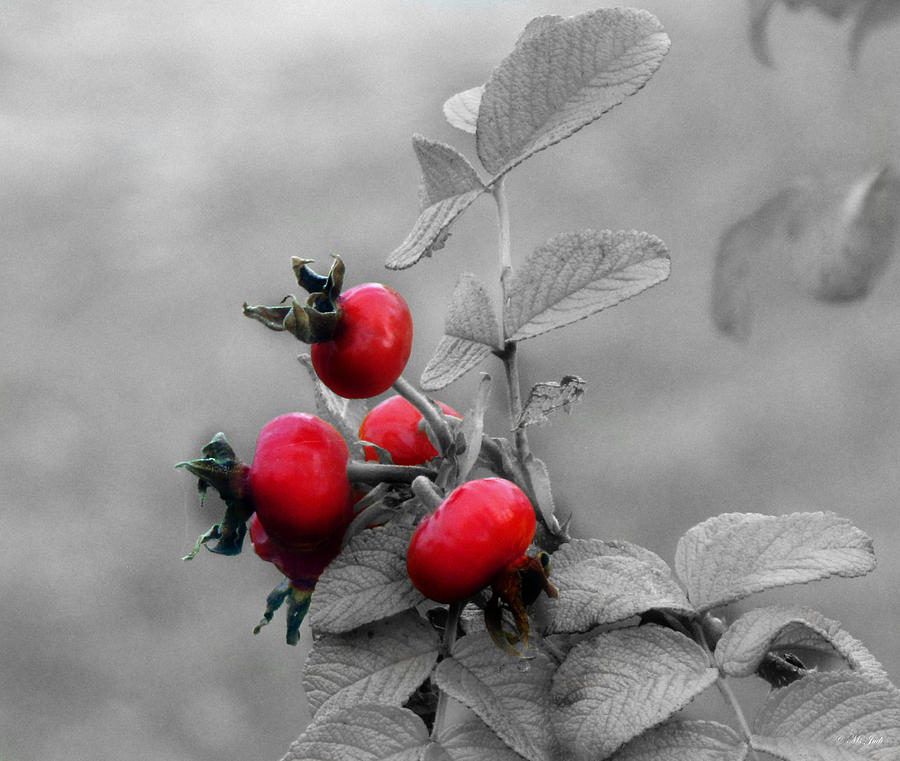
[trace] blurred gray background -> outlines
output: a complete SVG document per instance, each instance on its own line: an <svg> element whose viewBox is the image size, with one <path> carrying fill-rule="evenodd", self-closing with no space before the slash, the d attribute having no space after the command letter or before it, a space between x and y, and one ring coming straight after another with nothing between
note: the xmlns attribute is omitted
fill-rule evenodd
<svg viewBox="0 0 900 761"><path fill-rule="evenodd" d="M388 273L381 264L416 218L418 171L409 140L414 131L453 144L474 158L470 137L448 127L439 109L446 96L482 82L532 16L547 13L569 15L612 2L458 0L191 2L186 1L0 2L0 280L3 296L0 580L0 759L15 761L49 758L164 761L279 758L309 720L299 680L309 635L297 649L283 645L283 617L257 637L250 635L279 572L253 556L180 558L223 508L215 497L199 508L194 481L171 465L193 456L220 429L249 461L258 428L277 413L312 409L308 382L295 357L302 345L241 317L241 302L270 303L292 290L289 256L344 255L351 283L380 279L406 294L416 320L415 352L405 375L416 380L442 332L443 306L459 270L495 277L494 208L483 199L461 219L446 249L410 271ZM847 65L847 29L814 14L774 13L771 35L777 70L759 66L748 49L746 7L738 0L646 0L674 40L671 52L646 88L600 121L520 167L509 179L513 243L518 260L554 233L586 227L647 229L667 242L672 256L671 280L602 315L521 345L525 383L578 374L589 381L584 405L533 433L533 449L549 463L561 512L573 514L576 533L640 542L671 561L678 535L710 515L726 511L835 510L875 537L880 567L869 578L820 583L761 598L805 602L844 623L900 679L898 482L900 478L900 268L894 263L866 301L837 308L802 301L774 277L749 342L738 345L716 334L707 315L712 256L721 229L797 175L835 169L863 171L886 159L900 160L900 29L885 29L869 39L856 72ZM477 380L473 373L446 390L441 399L464 411ZM499 413L488 421L494 434L505 428Z"/></svg>

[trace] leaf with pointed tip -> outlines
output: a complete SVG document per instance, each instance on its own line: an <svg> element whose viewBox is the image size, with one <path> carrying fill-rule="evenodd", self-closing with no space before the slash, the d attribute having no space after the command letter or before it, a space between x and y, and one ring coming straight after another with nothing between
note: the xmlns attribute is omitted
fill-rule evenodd
<svg viewBox="0 0 900 761"><path fill-rule="evenodd" d="M542 460L529 453L524 463L525 471L531 487L531 491L538 514L543 524L553 536L562 539L564 532L555 514L555 502L553 496L548 467Z"/></svg>
<svg viewBox="0 0 900 761"><path fill-rule="evenodd" d="M751 214L735 222L720 237L714 259L711 298L711 311L713 322L720 331L737 339L746 339L750 332L754 303L766 262L761 259L760 252L768 249L776 242L785 238L785 230L790 219L795 216L805 194L803 189L798 186L778 192Z"/></svg>
<svg viewBox="0 0 900 761"><path fill-rule="evenodd" d="M427 730L421 719L410 710L391 706L373 705L359 705L327 716L312 722L298 739L290 747L282 761L407 761L421 761L430 743Z"/></svg>
<svg viewBox="0 0 900 761"><path fill-rule="evenodd" d="M573 647L555 674L551 692L552 715L558 738L564 749L578 761L607 757L624 744L683 708L718 679L718 670L709 666L707 656L701 647L683 635L663 627L650 624L644 626L613 630L599 634Z"/></svg>
<svg viewBox="0 0 900 761"><path fill-rule="evenodd" d="M640 89L657 69L669 47L669 40L657 19L647 12L629 9L602 9L563 19L538 22L530 33L524 34L511 53L494 71L485 86L477 118L476 143L478 155L487 170L498 177L534 154L564 139L590 123Z"/></svg>
<svg viewBox="0 0 900 761"><path fill-rule="evenodd" d="M428 139L416 134L413 138L413 146L422 171L422 211L406 239L387 258L386 267L390 269L403 269L411 266L443 245L450 224L486 190L474 169L465 157L449 145Z"/></svg>
<svg viewBox="0 0 900 761"><path fill-rule="evenodd" d="M321 575L314 591L308 619L313 629L322 633L337 633L349 631L363 625L414 607L425 599L413 586L406 571L406 553L413 528L394 520L386 525L368 529L356 535Z"/></svg>
<svg viewBox="0 0 900 761"><path fill-rule="evenodd" d="M428 676L438 657L440 642L436 631L414 611L406 611L393 617L372 623L347 633L322 636L316 640L304 666L303 685L307 699L315 717L320 718L357 704L372 703L401 706Z"/></svg>
<svg viewBox="0 0 900 761"><path fill-rule="evenodd" d="M467 716L462 722L447 726L440 727L436 739L454 761L522 761L522 757L510 748L473 712L466 710Z"/></svg>
<svg viewBox="0 0 900 761"><path fill-rule="evenodd" d="M584 393L585 381L580 376L566 375L558 382L542 382L533 386L516 422L515 429L519 429L532 425L539 425L548 421L549 415L560 408L569 414L573 405L581 401Z"/></svg>
<svg viewBox="0 0 900 761"><path fill-rule="evenodd" d="M491 377L487 373L483 373L476 393L475 402L473 406L464 417L460 431L466 443L466 448L459 461L458 470L456 477L459 483L464 482L475 465L479 456L484 429L484 417L487 410L491 385Z"/></svg>
<svg viewBox="0 0 900 761"><path fill-rule="evenodd" d="M782 689L772 691L753 722L751 742L756 745L761 738L776 738L800 743L804 741L829 743L867 758L888 761L900 757L900 691L873 683L862 676L846 672L825 672L810 674Z"/></svg>
<svg viewBox="0 0 900 761"><path fill-rule="evenodd" d="M445 324L445 335L427 364L420 380L420 386L425 390L433 391L442 388L472 369L494 350L499 350L501 343L499 324L493 310L490 297L479 279L472 273L465 272L460 275L453 293Z"/></svg>
<svg viewBox="0 0 900 761"><path fill-rule="evenodd" d="M688 614L694 611L667 565L664 571L657 565L623 552L615 545L596 539L573 539L553 554L550 570L550 579L560 593L557 600L548 599L546 603L551 620L548 632L585 632L597 625L615 623L653 609L662 609Z"/></svg>
<svg viewBox="0 0 900 761"><path fill-rule="evenodd" d="M867 0L858 15L851 33L849 48L851 63L855 67L858 63L862 46L866 38L880 26L895 23L900 19L900 4L894 0Z"/></svg>
<svg viewBox="0 0 900 761"><path fill-rule="evenodd" d="M670 720L645 732L624 746L610 757L610 761L745 761L750 749L737 732L727 726L711 721Z"/></svg>
<svg viewBox="0 0 900 761"><path fill-rule="evenodd" d="M739 677L748 676L756 672L767 653L773 650L795 653L798 649L839 656L845 661L850 670L866 677L871 681L891 685L882 666L862 644L841 628L839 622L828 619L812 609L771 606L748 611L728 628L717 644L715 654L720 667L727 675Z"/></svg>
<svg viewBox="0 0 900 761"><path fill-rule="evenodd" d="M313 383L316 411L318 416L336 428L347 442L352 442L356 440L361 422L367 411L367 401L363 399L346 399L337 395L322 383L313 367L310 355L304 354L298 356L298 360L306 369Z"/></svg>
<svg viewBox="0 0 900 761"><path fill-rule="evenodd" d="M512 749L530 761L549 761L553 756L554 742L549 720L549 696L550 681L555 667L553 661L542 651L531 648L526 659L515 658L495 646L486 632L467 634L455 643L451 658L444 659L437 667L434 678L441 689L471 709Z"/></svg>
<svg viewBox="0 0 900 761"><path fill-rule="evenodd" d="M533 337L582 319L625 300L666 279L670 268L666 247L661 240L649 234L633 231L585 230L557 235L535 251L515 273L510 286L505 329L508 339L518 341Z"/></svg>
<svg viewBox="0 0 900 761"><path fill-rule="evenodd" d="M485 87L481 85L458 93L447 99L443 105L443 112L446 119L451 126L471 134L475 134L478 112L482 95Z"/></svg>
<svg viewBox="0 0 900 761"><path fill-rule="evenodd" d="M461 130L475 135L479 108L485 85L479 85L451 96L443 105L443 112L449 124ZM528 23L517 41L516 46L538 34L563 19L563 17L554 15L547 15L534 18Z"/></svg>
<svg viewBox="0 0 900 761"><path fill-rule="evenodd" d="M775 516L747 513L728 513L711 518L692 528L679 540L675 555L675 572L687 588L689 600L701 611L725 604L762 590L837 576L848 577L864 575L875 567L875 559L871 539L848 521L832 513L812 512Z"/></svg>

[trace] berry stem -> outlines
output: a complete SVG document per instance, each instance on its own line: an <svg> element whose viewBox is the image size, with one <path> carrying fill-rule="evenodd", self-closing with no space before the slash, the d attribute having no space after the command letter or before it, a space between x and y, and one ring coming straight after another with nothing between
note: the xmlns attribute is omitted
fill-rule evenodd
<svg viewBox="0 0 900 761"><path fill-rule="evenodd" d="M423 478L427 481L436 476L436 472L432 469L422 466L416 466L396 465L356 461L351 460L347 464L346 469L347 477L350 482L379 483L411 483L418 478Z"/></svg>
<svg viewBox="0 0 900 761"><path fill-rule="evenodd" d="M453 444L453 435L443 414L435 403L421 392L401 375L397 379L393 385L395 391L414 406L422 415L427 424L436 437L441 456L448 454Z"/></svg>
<svg viewBox="0 0 900 761"><path fill-rule="evenodd" d="M427 477L419 475L412 482L412 491L422 502L429 511L436 509L443 499L431 481Z"/></svg>

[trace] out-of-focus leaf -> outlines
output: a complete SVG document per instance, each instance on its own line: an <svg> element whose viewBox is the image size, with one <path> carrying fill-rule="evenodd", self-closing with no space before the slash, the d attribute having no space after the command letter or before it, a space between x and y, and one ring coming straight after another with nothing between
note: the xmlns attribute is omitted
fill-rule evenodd
<svg viewBox="0 0 900 761"><path fill-rule="evenodd" d="M561 745L577 761L606 758L621 746L680 710L717 680L718 670L710 666L702 648L690 639L670 629L650 624L638 627L614 630L597 635L573 648L554 675L551 696L553 722Z"/></svg>
<svg viewBox="0 0 900 761"><path fill-rule="evenodd" d="M298 360L306 369L313 383L316 409L317 415L336 428L347 442L352 442L356 440L361 422L367 411L367 401L363 399L346 399L337 395L321 382L313 367L310 355L304 354L298 356Z"/></svg>
<svg viewBox="0 0 900 761"><path fill-rule="evenodd" d="M900 174L889 164L860 178L849 186L826 184L811 196L803 219L795 219L790 230L793 245L794 269L801 285L807 293L818 300L836 302L855 300L865 296L896 250L900 225Z"/></svg>
<svg viewBox="0 0 900 761"><path fill-rule="evenodd" d="M514 274L510 286L505 328L508 339L517 341L527 339L585 318L604 309L615 305L666 279L669 275L670 263L666 248L662 241L650 234L633 231L587 230L557 235L536 250Z"/></svg>
<svg viewBox="0 0 900 761"><path fill-rule="evenodd" d="M795 742L808 741L828 742L875 761L893 761L900 756L900 691L873 683L864 677L847 672L811 673L783 689L772 691L753 722L751 741L755 744L762 738L776 738Z"/></svg>
<svg viewBox="0 0 900 761"><path fill-rule="evenodd" d="M443 105L443 112L445 117L450 125L471 134L475 134L479 107L484 87L481 85L458 93L447 99Z"/></svg>
<svg viewBox="0 0 900 761"><path fill-rule="evenodd" d="M720 667L728 675L739 677L748 676L756 672L767 653L772 650L793 652L799 649L835 655L843 659L850 670L867 678L871 681L889 686L890 682L882 666L862 644L841 628L839 622L828 619L812 609L773 607L749 610L728 628L717 644L715 654Z"/></svg>
<svg viewBox="0 0 900 761"><path fill-rule="evenodd" d="M889 164L849 182L844 178L798 179L792 186L775 194L751 214L737 221L722 236L716 253L711 300L713 320L720 330L737 338L745 338L749 333L754 303L767 286L767 279L783 278L786 271L792 271L795 281L808 296L827 302L840 302L863 298L884 270L897 247L900 234L900 174Z"/></svg>
<svg viewBox="0 0 900 761"><path fill-rule="evenodd" d="M647 12L629 9L602 9L563 19L540 20L524 33L512 52L494 71L485 86L477 118L476 143L479 157L488 171L499 176L537 152L567 137L596 119L642 87L658 67L669 46L669 40L657 19Z"/></svg>
<svg viewBox="0 0 900 761"><path fill-rule="evenodd" d="M757 60L767 66L773 66L768 40L767 28L769 13L777 0L748 0L750 8L750 38L751 48Z"/></svg>
<svg viewBox="0 0 900 761"><path fill-rule="evenodd" d="M895 0L866 0L854 23L849 42L849 49L851 62L855 67L858 62L863 43L868 36L879 27L900 21L900 4Z"/></svg>
<svg viewBox="0 0 900 761"><path fill-rule="evenodd" d="M435 672L435 680L440 688L471 709L511 748L530 761L549 761L553 756L553 735L549 720L549 703L550 681L555 667L552 659L533 647L524 660L506 653L495 645L486 632L467 634L455 643L451 657L441 662Z"/></svg>
<svg viewBox="0 0 900 761"><path fill-rule="evenodd" d="M786 226L802 200L803 192L799 187L792 187L777 193L751 214L730 226L720 238L714 260L711 297L711 311L713 322L720 331L735 338L743 339L749 336L756 294L766 263L762 253L773 246L773 242L786 239Z"/></svg>
<svg viewBox="0 0 900 761"><path fill-rule="evenodd" d="M750 748L732 728L710 721L686 721L670 720L645 732L624 746L610 757L610 761L745 761Z"/></svg>
<svg viewBox="0 0 900 761"><path fill-rule="evenodd" d="M420 386L425 390L432 391L442 388L472 369L494 350L499 350L501 343L499 324L493 310L491 299L483 285L474 274L464 272L460 275L452 296L445 324L445 335L427 364L420 379Z"/></svg>
<svg viewBox="0 0 900 761"><path fill-rule="evenodd" d="M686 587L690 601L701 611L716 607L766 589L825 578L834 575L848 577L864 575L875 567L872 540L848 521L832 513L812 512L779 516L745 513L728 513L711 518L692 528L679 540L675 555L675 571Z"/></svg>
<svg viewBox="0 0 900 761"><path fill-rule="evenodd" d="M322 633L335 633L346 632L368 623L414 607L425 599L413 586L406 571L406 553L413 528L392 520L388 525L365 530L353 537L338 557L328 566L319 579L312 597L309 619L312 629Z"/></svg>
<svg viewBox="0 0 900 761"><path fill-rule="evenodd" d="M379 705L359 705L327 716L321 720L314 720L292 745L282 761L407 761L422 761L429 744L428 732L421 719L408 709Z"/></svg>
<svg viewBox="0 0 900 761"><path fill-rule="evenodd" d="M437 660L440 642L436 631L413 611L407 611L387 619L372 623L348 633L322 636L315 641L304 667L303 686L314 716L320 718L357 704L370 703L401 706L418 686L424 682Z"/></svg>
<svg viewBox="0 0 900 761"><path fill-rule="evenodd" d="M849 15L856 14L857 18L849 43L851 60L855 66L862 40L871 29L894 19L897 15L896 0L783 0L784 6L790 10L799 11L811 6L832 20L839 22ZM750 37L751 47L756 58L762 63L768 66L774 66L769 48L767 30L771 11L777 0L748 0L750 8Z"/></svg>
<svg viewBox="0 0 900 761"><path fill-rule="evenodd" d="M551 413L559 409L570 412L573 405L581 401L584 393L585 380L577 376L566 375L558 382L543 382L534 385L516 422L515 428L519 429L531 425L538 425L547 421Z"/></svg>
<svg viewBox="0 0 900 761"><path fill-rule="evenodd" d="M550 621L549 632L585 632L597 625L618 622L652 609L662 609L691 614L693 609L667 566L663 572L658 565L622 552L617 546L595 539L573 539L553 554L550 570L550 579L560 593L558 599L546 601Z"/></svg>
<svg viewBox="0 0 900 761"><path fill-rule="evenodd" d="M520 761L524 758L510 748L473 712L467 711L468 715L465 720L449 727L442 727L436 739L447 752L453 761Z"/></svg>
<svg viewBox="0 0 900 761"><path fill-rule="evenodd" d="M385 266L391 269L403 269L411 266L443 245L450 224L486 189L468 160L451 146L416 135L413 139L413 144L422 172L422 210L413 228L401 245L388 256Z"/></svg>

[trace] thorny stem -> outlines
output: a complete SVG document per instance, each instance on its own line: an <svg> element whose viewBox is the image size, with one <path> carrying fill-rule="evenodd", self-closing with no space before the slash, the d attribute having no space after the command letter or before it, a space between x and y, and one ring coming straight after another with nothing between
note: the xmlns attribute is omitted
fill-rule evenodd
<svg viewBox="0 0 900 761"><path fill-rule="evenodd" d="M442 657L448 657L456 640L459 621L465 601L458 601L450 604L441 646ZM445 691L441 690L439 694L432 734L433 738L438 737L446 722L447 716L449 697Z"/></svg>
<svg viewBox="0 0 900 761"><path fill-rule="evenodd" d="M731 709L735 716L746 741L750 743L752 732L736 696L727 681L726 676L720 669L716 684L719 691L726 703ZM692 629L697 640L705 650L711 666L717 667L716 663L701 624L695 620L692 624ZM759 760L756 750L751 748L750 753L753 759Z"/></svg>
<svg viewBox="0 0 900 761"><path fill-rule="evenodd" d="M453 435L446 420L434 403L401 375L397 379L393 385L394 390L401 396L408 401L420 412L437 439L440 452L443 456L448 453L453 443Z"/></svg>

